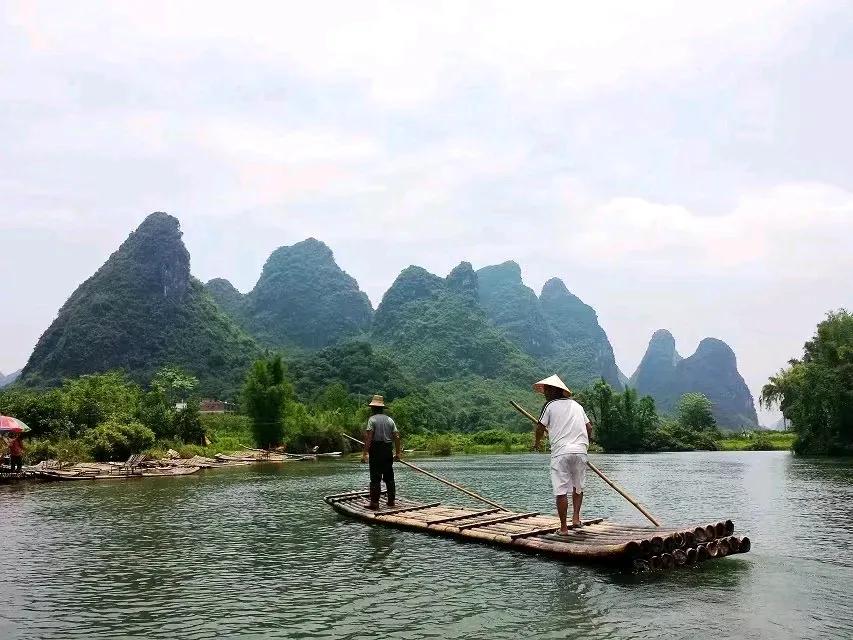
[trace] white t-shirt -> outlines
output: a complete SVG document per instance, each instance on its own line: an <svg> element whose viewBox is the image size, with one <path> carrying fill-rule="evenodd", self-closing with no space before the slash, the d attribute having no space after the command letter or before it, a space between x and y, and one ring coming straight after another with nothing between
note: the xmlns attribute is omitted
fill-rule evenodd
<svg viewBox="0 0 853 640"><path fill-rule="evenodd" d="M568 398L563 398L548 402L543 409L540 420L548 429L552 457L558 456L570 453L587 453L589 442L586 425L590 422L582 406L577 402Z"/></svg>

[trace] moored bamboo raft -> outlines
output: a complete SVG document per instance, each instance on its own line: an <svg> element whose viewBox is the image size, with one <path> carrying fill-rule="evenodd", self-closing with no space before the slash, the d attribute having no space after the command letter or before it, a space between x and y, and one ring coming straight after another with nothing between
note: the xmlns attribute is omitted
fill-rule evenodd
<svg viewBox="0 0 853 640"><path fill-rule="evenodd" d="M567 536L558 535L559 521L555 515L497 509L476 509L445 505L437 502L423 503L397 497L395 506L372 510L368 508L367 492L362 490L327 496L324 501L341 514L367 522L427 532L442 536L487 543L566 560L612 564L639 571L674 568L693 565L704 560L750 551L750 539L733 536L734 525L729 521L679 527L659 527L611 523L601 518L586 520L583 527L571 528Z"/></svg>

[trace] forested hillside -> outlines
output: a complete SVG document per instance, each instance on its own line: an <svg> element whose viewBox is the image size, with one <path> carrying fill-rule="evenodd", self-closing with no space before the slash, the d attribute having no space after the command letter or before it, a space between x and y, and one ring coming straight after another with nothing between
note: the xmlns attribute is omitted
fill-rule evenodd
<svg viewBox="0 0 853 640"><path fill-rule="evenodd" d="M144 381L163 365L178 365L199 378L202 392L234 400L249 363L266 348L283 354L298 395L308 401L329 388L358 396L381 392L426 428L471 430L515 422L506 398L527 396L532 381L557 372L577 391L602 379L619 392L627 382L616 365L613 350L594 309L580 300L556 277L546 282L539 296L522 282L520 265L511 261L477 270L464 261L443 278L414 265L401 271L375 311L357 282L339 267L329 247L313 237L272 252L254 288L244 296L227 279L215 278L203 286L190 275L190 257L182 241L178 220L164 213L154 213L142 223L100 269L71 295L38 343L21 377L27 386L56 386L69 377L123 368L133 380ZM630 385L655 398L659 410L672 413L683 393L701 392L711 400L720 426L753 426L756 422L752 399L737 370L734 354L724 343L708 338L691 358L681 359L668 332L657 332Z"/></svg>
<svg viewBox="0 0 853 640"><path fill-rule="evenodd" d="M262 345L272 348L318 349L334 344L340 340L361 334L369 329L373 309L366 295L360 290L356 281L338 266L330 249L323 242L310 238L294 245L281 247L270 255L253 290L243 297L227 280L213 279L206 286L224 311L254 336Z"/></svg>
<svg viewBox="0 0 853 640"><path fill-rule="evenodd" d="M522 350L535 358L547 368L558 372L570 386L584 387L602 378L617 390L623 388L611 345L604 330L600 327L594 310L568 291L561 279L553 278L546 283L539 297L522 282L520 266L511 261L478 270L480 301L493 323L503 331Z"/></svg>
<svg viewBox="0 0 853 640"><path fill-rule="evenodd" d="M540 370L532 358L523 353L498 329L491 324L478 301L477 276L468 262L462 262L445 278L440 278L419 267L409 267L401 273L386 293L375 315L371 339L406 370L423 382L449 380L471 374L485 378L499 378L516 381L520 384L536 375Z"/></svg>
<svg viewBox="0 0 853 640"><path fill-rule="evenodd" d="M77 288L59 311L57 317L41 337L21 375L22 383L30 386L59 385L64 378L122 368L135 380L149 380L156 370L167 364L179 365L198 377L202 388L209 393L234 393L258 349L255 342L222 313L200 283L190 275L190 257L183 243L178 219L164 213L154 213L147 217L97 272Z"/></svg>

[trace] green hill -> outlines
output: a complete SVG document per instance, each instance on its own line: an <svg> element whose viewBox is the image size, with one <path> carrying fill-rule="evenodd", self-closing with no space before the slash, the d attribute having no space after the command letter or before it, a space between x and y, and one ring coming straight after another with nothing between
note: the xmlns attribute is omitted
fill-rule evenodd
<svg viewBox="0 0 853 640"><path fill-rule="evenodd" d="M169 364L178 365L197 376L204 392L229 395L238 387L249 364L258 352L257 344L219 310L200 282L190 276L190 257L182 241L178 219L164 213L154 213L147 217L98 271L78 287L59 311L57 317L41 337L21 375L21 383L32 386L56 385L66 377L121 368L137 381L147 381L159 367Z"/></svg>
<svg viewBox="0 0 853 640"><path fill-rule="evenodd" d="M616 364L612 347L606 334L599 324L595 310L568 291L564 283L559 278L551 278L543 287L540 297L542 309L554 336L555 354L546 361L570 384L580 387L586 386L601 378L617 390L622 388L621 373Z"/></svg>
<svg viewBox="0 0 853 640"><path fill-rule="evenodd" d="M569 385L579 389L602 377L616 389L623 388L623 379L616 365L613 351L606 334L599 324L594 310L568 291L561 280L554 278L545 283L540 298L522 282L520 266L512 261L485 267L478 271L480 301L492 322L523 351L536 359L543 368L558 372Z"/></svg>
<svg viewBox="0 0 853 640"><path fill-rule="evenodd" d="M490 319L523 351L535 357L553 356L555 352L554 334L545 316L536 293L522 282L520 266L511 260L498 265L484 267L477 271L480 302Z"/></svg>
<svg viewBox="0 0 853 640"><path fill-rule="evenodd" d="M450 380L467 375L518 381L525 384L539 372L536 363L509 340L500 329L493 326L478 301L477 276L468 262L462 262L444 280L417 266L408 267L397 278L385 295L375 314L371 339L385 350L395 362L422 382Z"/></svg>
<svg viewBox="0 0 853 640"><path fill-rule="evenodd" d="M323 242L310 238L294 245L281 247L271 254L264 266L260 278L251 292L243 296L226 280L220 279L211 280L206 286L221 308L265 346L277 349L320 349L365 332L370 328L372 309L369 299L358 287L358 283L338 266L330 249Z"/></svg>

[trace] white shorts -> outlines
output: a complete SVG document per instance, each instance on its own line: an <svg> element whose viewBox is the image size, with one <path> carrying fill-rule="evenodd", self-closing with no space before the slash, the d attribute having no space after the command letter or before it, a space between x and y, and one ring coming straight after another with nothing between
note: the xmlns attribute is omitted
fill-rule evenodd
<svg viewBox="0 0 853 640"><path fill-rule="evenodd" d="M551 458L550 471L553 492L555 496L571 494L573 489L578 493L582 493L584 489L587 464L587 455L579 453L570 453Z"/></svg>

